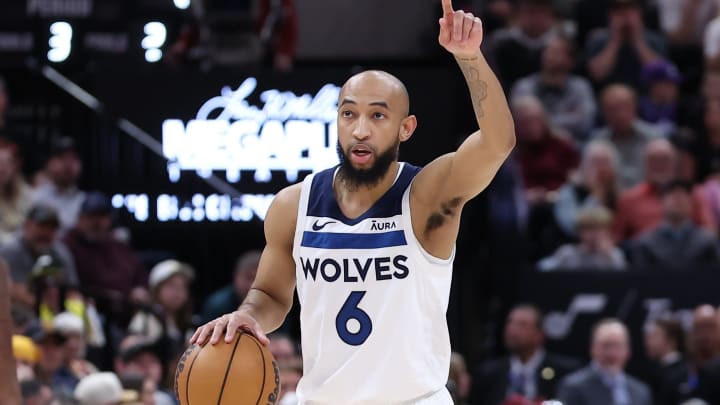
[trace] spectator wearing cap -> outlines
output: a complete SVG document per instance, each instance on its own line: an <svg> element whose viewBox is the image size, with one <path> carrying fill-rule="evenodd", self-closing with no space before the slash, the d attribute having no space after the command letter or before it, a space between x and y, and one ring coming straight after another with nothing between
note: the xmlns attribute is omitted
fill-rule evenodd
<svg viewBox="0 0 720 405"><path fill-rule="evenodd" d="M128 335L121 342L118 348L118 353L115 359L114 364L115 371L120 375L134 374L150 380L158 388L155 392L154 397L156 405L172 405L174 402L169 393L161 389L163 380L163 351L157 342L150 341L146 337L137 335Z"/></svg>
<svg viewBox="0 0 720 405"><path fill-rule="evenodd" d="M635 265L643 269L658 269L687 270L697 267L710 266L720 263L720 256L716 239L714 235L700 228L692 222L693 186L688 182L679 180L670 182L663 187L661 197L663 216L662 223L655 229L641 236L633 243L632 252L632 259Z"/></svg>
<svg viewBox="0 0 720 405"><path fill-rule="evenodd" d="M86 194L78 188L78 183L82 169L82 164L74 142L71 138L63 137L57 139L52 143L49 157L46 163L45 172L50 181L37 187L33 196L33 202L53 207L58 211L62 228L67 229L75 225L82 204Z"/></svg>
<svg viewBox="0 0 720 405"><path fill-rule="evenodd" d="M83 319L74 313L68 312L64 312L57 315L53 321L54 330L61 334L66 338L65 347L66 352L65 359L65 366L71 371L73 375L79 379L98 371L94 365L85 359L86 353L85 327Z"/></svg>
<svg viewBox="0 0 720 405"><path fill-rule="evenodd" d="M588 80L580 76L571 74L575 66L573 45L570 39L561 35L554 35L549 41L542 53L542 65L540 71L517 81L513 87L511 94L511 102L521 97L531 95L537 97L542 103L547 112L551 124L568 132L579 143L585 142L593 126L597 108L592 88Z"/></svg>
<svg viewBox="0 0 720 405"><path fill-rule="evenodd" d="M578 214L576 226L579 234L580 242L576 244L567 244L562 246L551 256L539 261L538 268L545 271L554 270L625 270L627 265L624 254L614 243L610 230L612 222L612 213L605 207L599 206L581 210Z"/></svg>
<svg viewBox="0 0 720 405"><path fill-rule="evenodd" d="M117 375L111 372L102 372L89 375L80 381L74 391L74 397L79 405L115 405L136 403L138 399L138 394L137 392L124 389Z"/></svg>
<svg viewBox="0 0 720 405"><path fill-rule="evenodd" d="M642 5L636 0L611 0L608 14L609 28L598 30L589 37L585 49L588 70L592 79L599 88L611 83L622 83L639 90L641 86L640 75L643 66L659 60L665 53L665 44L663 38L656 33L646 29L643 22Z"/></svg>
<svg viewBox="0 0 720 405"><path fill-rule="evenodd" d="M642 155L647 143L654 139L662 137L662 133L652 125L639 118L637 114L637 94L632 88L618 83L607 87L601 94L601 106L603 116L606 126L597 130L592 134L591 138L604 140L612 143L618 151L620 159L620 167L619 178L620 186L625 189L633 186L642 181Z"/></svg>
<svg viewBox="0 0 720 405"><path fill-rule="evenodd" d="M44 269L41 262L47 261L49 257L54 264L55 277L62 283L74 289L78 287L78 278L74 260L71 253L62 242L57 239L57 233L60 226L60 222L57 212L49 206L35 205L29 210L20 234L16 235L10 242L0 248L0 257L4 258L10 267L10 272L13 282L13 299L31 307L36 304L36 298L31 295L29 288L30 281L40 278L41 274L33 274L33 271L40 272Z"/></svg>
<svg viewBox="0 0 720 405"><path fill-rule="evenodd" d="M235 265L233 280L232 284L225 287L211 294L204 303L202 315L202 322L206 323L225 314L230 313L238 309L251 287L255 278L261 255L259 251L254 250L245 253L239 257Z"/></svg>
<svg viewBox="0 0 720 405"><path fill-rule="evenodd" d="M161 342L169 357L180 354L185 347L185 343L191 335L192 329L192 308L189 287L195 275L194 269L188 264L175 260L165 260L154 266L150 273L149 284L151 295L151 301L150 305L139 310L132 318L128 327L129 332L136 335L142 335L151 340Z"/></svg>
<svg viewBox="0 0 720 405"><path fill-rule="evenodd" d="M645 147L643 161L645 176L645 181L622 193L619 198L613 228L613 233L616 241L631 240L649 231L656 229L664 220L661 192L664 186L675 179L677 174L677 151L669 141L661 138L652 141ZM692 192L691 205L691 218L694 223L714 233L716 228L707 205L703 199L700 187L696 187Z"/></svg>
<svg viewBox="0 0 720 405"><path fill-rule="evenodd" d="M38 380L45 385L49 386L56 393L71 394L79 380L65 364L66 354L65 344L67 340L66 337L57 331L40 329L33 337L41 352L40 358L35 368L35 373Z"/></svg>
<svg viewBox="0 0 720 405"><path fill-rule="evenodd" d="M112 232L112 206L108 196L99 192L89 192L82 205L77 224L65 234L63 240L71 252L77 265L78 277L85 293L95 299L98 310L108 316L121 327L125 327L130 315L128 303L144 303L148 302L147 281L147 274L138 258L128 245L115 239Z"/></svg>
<svg viewBox="0 0 720 405"><path fill-rule="evenodd" d="M21 161L18 148L15 144L6 141L0 140L0 246L9 242L12 238L14 233L19 230L23 222L25 216L30 207L31 201L31 188L24 180L21 173Z"/></svg>
<svg viewBox="0 0 720 405"><path fill-rule="evenodd" d="M665 136L670 136L675 134L677 123L677 117L679 86L681 77L677 67L670 62L662 60L645 65L642 71L642 78L647 87L647 91L646 96L640 98L638 109L640 117L647 122L655 125L662 131Z"/></svg>
<svg viewBox="0 0 720 405"><path fill-rule="evenodd" d="M504 88L509 91L517 80L540 70L543 50L551 39L557 32L557 21L551 0L517 0L515 17L513 26L495 31L483 45L488 47L486 52Z"/></svg>

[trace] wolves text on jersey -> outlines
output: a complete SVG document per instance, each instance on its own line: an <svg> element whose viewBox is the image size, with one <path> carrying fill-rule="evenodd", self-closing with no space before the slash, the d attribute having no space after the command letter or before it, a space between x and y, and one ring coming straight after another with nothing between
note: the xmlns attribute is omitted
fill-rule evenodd
<svg viewBox="0 0 720 405"><path fill-rule="evenodd" d="M319 278L328 282L334 282L339 281L349 283L365 282L370 277L374 277L376 281L381 281L395 279L405 279L409 274L409 269L406 264L408 257L403 255L399 255L392 257L374 257L358 259L359 258L345 258L340 261L330 258L306 258L300 257L301 264L306 279L311 279L316 282Z"/></svg>

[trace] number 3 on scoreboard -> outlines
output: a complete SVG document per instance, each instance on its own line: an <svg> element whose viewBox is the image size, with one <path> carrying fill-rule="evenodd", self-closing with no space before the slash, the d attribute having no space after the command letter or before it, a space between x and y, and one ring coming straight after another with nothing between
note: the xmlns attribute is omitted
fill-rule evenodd
<svg viewBox="0 0 720 405"><path fill-rule="evenodd" d="M336 318L336 327L338 334L342 341L349 345L358 346L364 343L372 332L372 322L369 316L365 311L358 307L358 305L366 293L366 291L353 291L349 296L341 308ZM348 327L349 320L355 320L359 323L359 327L356 332L351 332Z"/></svg>

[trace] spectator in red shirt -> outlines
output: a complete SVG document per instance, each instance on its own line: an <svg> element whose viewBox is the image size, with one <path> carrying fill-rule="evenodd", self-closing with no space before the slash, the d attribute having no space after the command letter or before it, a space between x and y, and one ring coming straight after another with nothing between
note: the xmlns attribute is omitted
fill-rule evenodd
<svg viewBox="0 0 720 405"><path fill-rule="evenodd" d="M671 143L664 139L656 139L647 144L644 151L644 159L645 181L622 193L618 201L616 217L613 229L614 237L618 241L633 239L641 234L654 229L660 225L663 219L663 211L660 193L661 188L676 177L677 159L677 152ZM700 189L696 187L693 191L692 218L694 223L715 233L715 225L708 207L702 197Z"/></svg>
<svg viewBox="0 0 720 405"><path fill-rule="evenodd" d="M99 192L89 193L82 205L77 224L64 236L64 242L74 256L80 283L90 297L94 298L100 311L111 316L113 320L122 324L127 321L131 309L127 303L143 303L149 301L149 294L146 288L147 282L147 274L140 261L129 246L113 238L111 230L112 207L108 197Z"/></svg>
<svg viewBox="0 0 720 405"><path fill-rule="evenodd" d="M515 127L518 140L517 151L517 158L520 163L528 199L531 204L551 201L553 195L568 179L571 172L578 166L579 160L578 153L570 142L558 136L550 126L548 117L540 101L532 95L520 98L513 103L513 113L515 120Z"/></svg>

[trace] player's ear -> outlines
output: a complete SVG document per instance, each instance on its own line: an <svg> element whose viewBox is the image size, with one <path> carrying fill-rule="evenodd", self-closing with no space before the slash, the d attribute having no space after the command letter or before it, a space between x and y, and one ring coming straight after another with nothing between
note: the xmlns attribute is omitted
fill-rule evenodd
<svg viewBox="0 0 720 405"><path fill-rule="evenodd" d="M415 115L410 115L403 119L401 123L400 132L399 134L401 142L405 142L412 136L414 132L417 127L417 119Z"/></svg>

